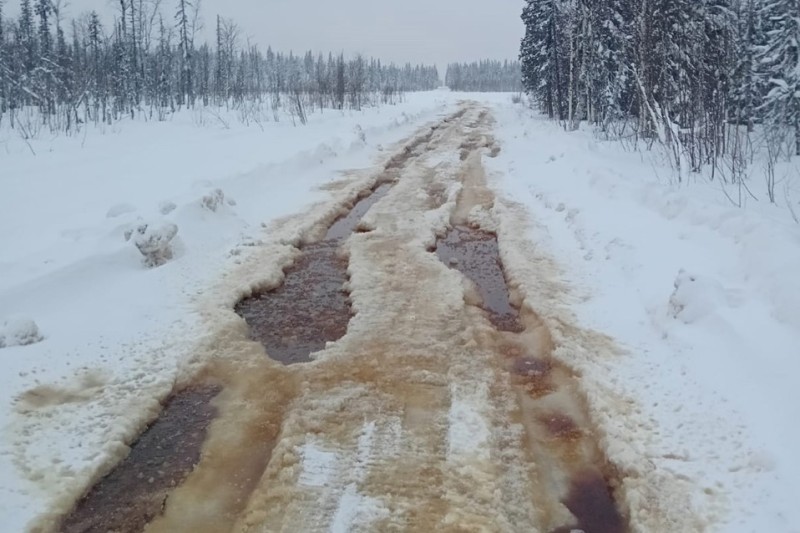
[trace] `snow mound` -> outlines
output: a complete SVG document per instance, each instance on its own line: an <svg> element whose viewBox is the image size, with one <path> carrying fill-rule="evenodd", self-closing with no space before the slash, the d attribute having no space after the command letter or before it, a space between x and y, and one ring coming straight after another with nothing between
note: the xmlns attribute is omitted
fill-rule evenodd
<svg viewBox="0 0 800 533"><path fill-rule="evenodd" d="M24 318L13 318L11 319L5 319L0 326L0 348L16 346L23 346L33 344L43 340L37 325L33 320Z"/></svg>
<svg viewBox="0 0 800 533"><path fill-rule="evenodd" d="M214 190L202 197L200 203L203 208L212 212L216 212L227 203L229 206L235 206L236 202L231 198L226 199L224 192L219 188Z"/></svg>
<svg viewBox="0 0 800 533"><path fill-rule="evenodd" d="M178 231L177 225L169 222L158 222L141 224L133 230L126 232L126 240L132 240L134 244L143 256L145 265L149 267L157 267L162 265L171 260L173 256L172 241Z"/></svg>
<svg viewBox="0 0 800 533"><path fill-rule="evenodd" d="M131 213L136 211L135 206L127 203L121 203L113 206L107 211L106 218L116 218L125 214Z"/></svg>
<svg viewBox="0 0 800 533"><path fill-rule="evenodd" d="M159 212L163 215L167 215L175 210L177 206L174 202L168 201L164 201L159 204Z"/></svg>
<svg viewBox="0 0 800 533"><path fill-rule="evenodd" d="M734 292L726 289L717 280L710 277L691 274L681 269L674 283L675 288L669 300L669 312L672 317L678 319L687 324L692 324L710 315L720 308L732 307L738 304Z"/></svg>
<svg viewBox="0 0 800 533"><path fill-rule="evenodd" d="M319 160L320 164L324 163L327 160L338 157L338 155L334 148L328 144L324 143L318 145L311 156L314 160Z"/></svg>

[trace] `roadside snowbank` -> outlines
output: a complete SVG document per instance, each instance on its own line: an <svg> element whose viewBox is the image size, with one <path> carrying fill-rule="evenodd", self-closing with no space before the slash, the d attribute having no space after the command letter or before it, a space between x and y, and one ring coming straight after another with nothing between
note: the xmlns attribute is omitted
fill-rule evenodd
<svg viewBox="0 0 800 533"><path fill-rule="evenodd" d="M0 531L22 531L32 518L50 508L67 487L83 486L103 466L126 454L126 444L156 412L196 341L205 335L194 304L205 289L242 258L274 220L340 197L350 189L322 190L341 178L341 170L369 166L377 153L455 107L455 101L445 93L410 94L405 104L350 113L330 112L312 117L309 126L296 128L286 123L265 125L264 130L231 124L231 128L199 127L189 112L164 123L125 122L102 134L91 132L84 138L42 139L30 142L36 156L11 132L0 129L0 181L6 207L1 212L0 317L33 317L47 338L37 344L4 348L0 398L0 423L4 430L0 451ZM336 207L323 203L320 216Z"/></svg>
<svg viewBox="0 0 800 533"><path fill-rule="evenodd" d="M613 390L633 399L635 417L648 423L650 430L620 436L613 429L621 420L599 420L606 433L608 453L615 460L615 449L632 448L643 454L654 472L684 480L695 511L711 524L710 530L742 533L746 531L800 531L800 513L795 498L800 489L800 431L794 421L800 420L800 391L795 382L800 366L800 288L796 268L800 263L800 227L793 223L788 210L751 203L745 211L730 206L715 185L694 184L684 188L659 182L658 175L669 176L669 169L659 167L645 154L624 152L617 143L600 142L588 131L568 133L524 108L495 100L496 136L503 149L499 157L486 163L495 173L494 182L509 206L525 204L532 224L526 235L543 254L555 256L566 293L548 310L548 294L530 305L546 314L559 305L576 314L578 323L614 337L628 353L610 360L596 355L565 362L579 369L587 395L602 404Z"/></svg>

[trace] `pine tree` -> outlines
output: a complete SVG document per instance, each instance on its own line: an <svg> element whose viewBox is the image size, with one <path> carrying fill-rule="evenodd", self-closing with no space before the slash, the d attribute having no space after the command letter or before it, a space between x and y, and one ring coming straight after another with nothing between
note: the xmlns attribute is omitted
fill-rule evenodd
<svg viewBox="0 0 800 533"><path fill-rule="evenodd" d="M180 51L181 71L180 84L179 105L185 103L191 107L194 105L193 67L192 63L193 45L193 31L190 20L190 12L193 8L192 3L188 0L178 0L178 6L175 17L180 39L178 43Z"/></svg>
<svg viewBox="0 0 800 533"><path fill-rule="evenodd" d="M5 22L3 15L3 0L0 0L0 124L4 114L8 110L9 88L9 81L10 73L8 65L8 47L6 43Z"/></svg>
<svg viewBox="0 0 800 533"><path fill-rule="evenodd" d="M559 8L560 0L528 0L521 16L527 30L521 46L520 59L522 66L522 83L527 93L536 98L548 116L563 119L565 108L564 92L562 84L563 77L561 59L561 36L559 27L561 15Z"/></svg>
<svg viewBox="0 0 800 533"><path fill-rule="evenodd" d="M767 42L759 51L759 61L762 74L769 84L770 88L762 107L767 119L776 127L789 126L795 130L795 153L800 156L800 67L800 0L772 0L763 7L763 15L772 27L767 33Z"/></svg>

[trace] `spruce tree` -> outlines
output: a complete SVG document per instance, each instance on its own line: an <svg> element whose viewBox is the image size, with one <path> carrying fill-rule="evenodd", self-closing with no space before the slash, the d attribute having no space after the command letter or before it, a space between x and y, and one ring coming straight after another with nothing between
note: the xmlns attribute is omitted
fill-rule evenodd
<svg viewBox="0 0 800 533"><path fill-rule="evenodd" d="M775 127L789 126L795 130L795 154L800 156L800 67L800 0L772 0L763 7L763 15L772 27L767 33L767 42L759 51L760 74L769 82L769 90L762 105L767 120Z"/></svg>

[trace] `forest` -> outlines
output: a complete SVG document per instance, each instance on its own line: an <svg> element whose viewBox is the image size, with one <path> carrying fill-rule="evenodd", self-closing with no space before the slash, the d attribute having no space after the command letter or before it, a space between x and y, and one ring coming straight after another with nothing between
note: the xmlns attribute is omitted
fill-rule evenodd
<svg viewBox="0 0 800 533"><path fill-rule="evenodd" d="M522 88L520 63L516 61L483 60L470 63L452 63L448 65L445 78L446 86L455 91L484 92L520 92Z"/></svg>
<svg viewBox="0 0 800 533"><path fill-rule="evenodd" d="M800 153L800 74L798 48L800 41L800 0L527 0L522 16L526 31L520 52L524 89L546 114L573 129L585 120L610 135L633 145L658 143L667 147L680 180L690 173L710 169L711 177L739 185L739 195L751 194L744 179L756 153L766 154L767 196L775 203L776 190L775 163Z"/></svg>
<svg viewBox="0 0 800 533"><path fill-rule="evenodd" d="M179 109L197 107L238 109L242 121L260 120L278 120L282 112L288 112L298 123L305 123L308 113L327 108L360 110L362 106L398 101L406 91L432 90L440 84L436 66L383 64L380 60L357 55L349 58L340 53L308 53L298 55L262 49L248 41L235 21L217 16L214 20L214 43L198 42L201 20L199 5L187 0L177 0L172 16L164 16L168 8L150 0L118 0L113 24L106 28L95 11L67 21L59 0L21 0L18 19L3 18L3 6L0 0L0 126L5 120L24 137L34 136L42 127L54 132L74 132L84 123L111 123L124 117L164 120Z"/></svg>

